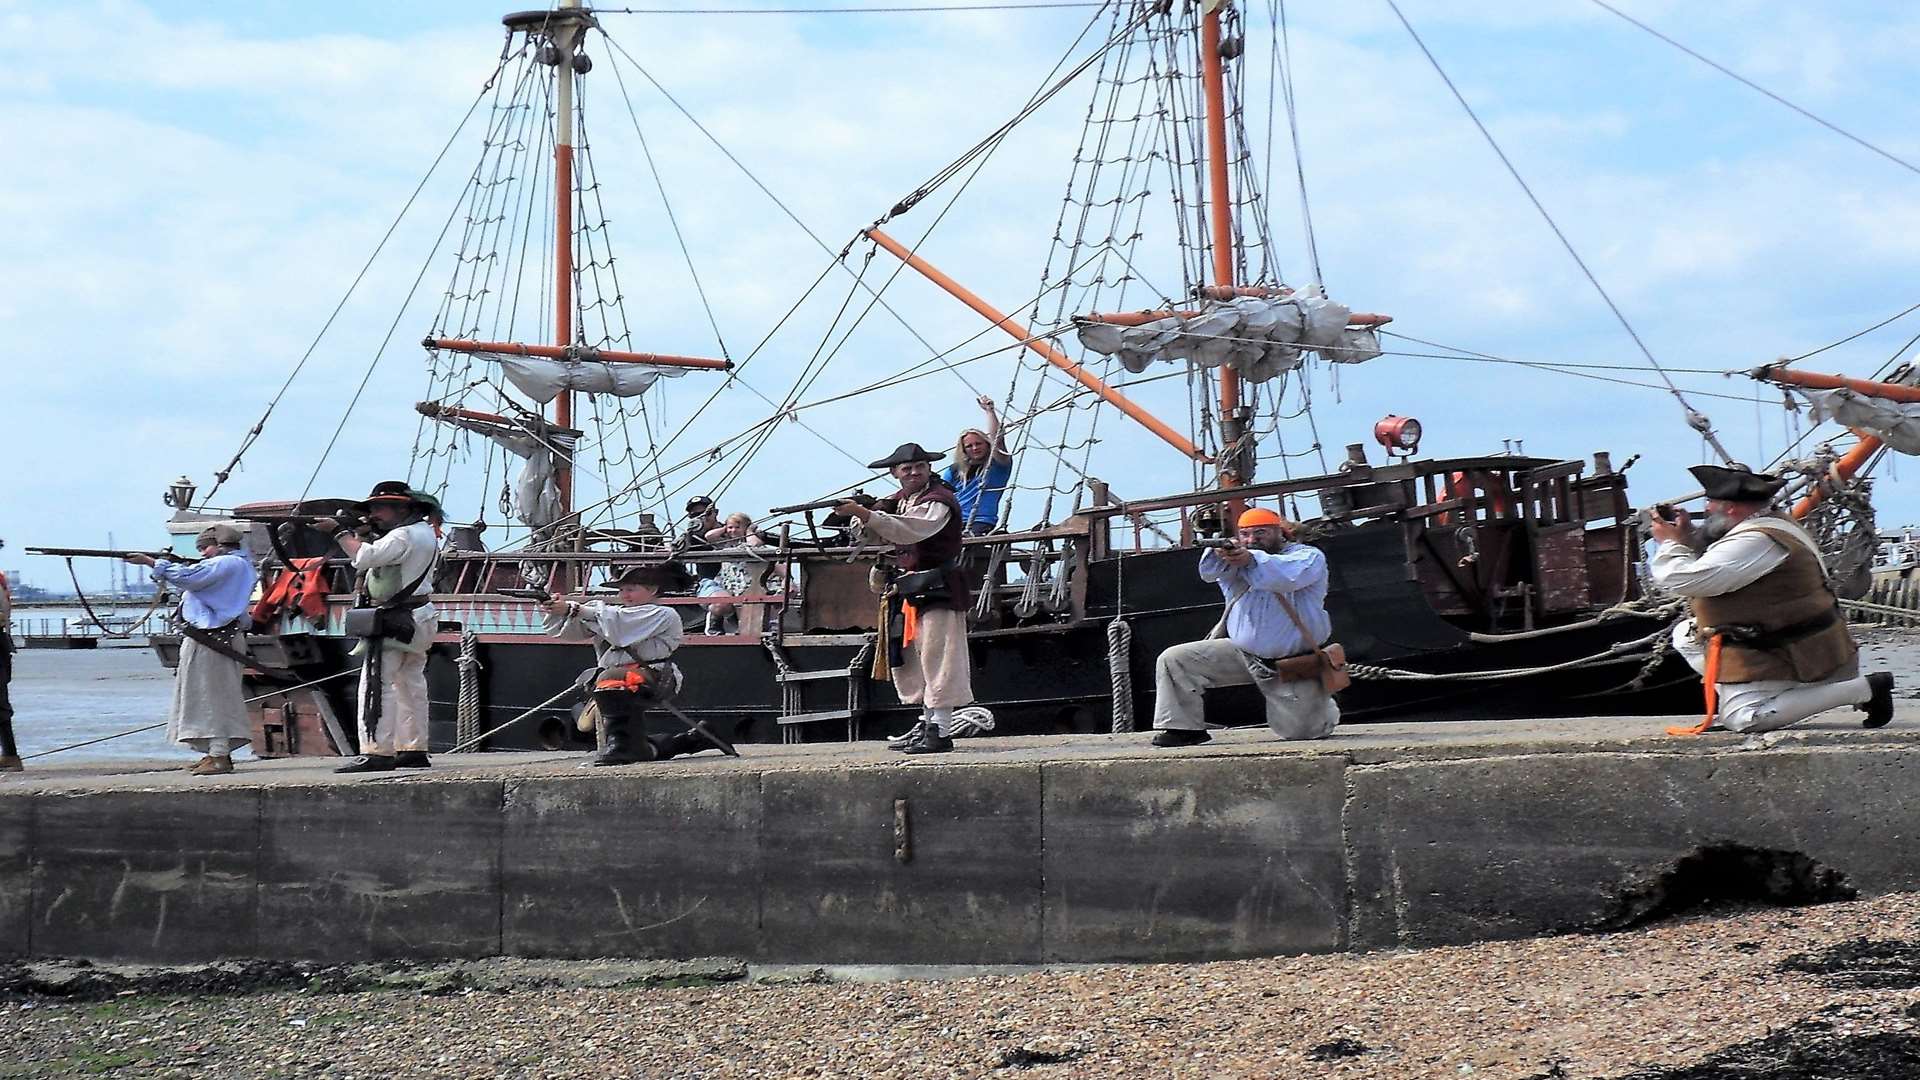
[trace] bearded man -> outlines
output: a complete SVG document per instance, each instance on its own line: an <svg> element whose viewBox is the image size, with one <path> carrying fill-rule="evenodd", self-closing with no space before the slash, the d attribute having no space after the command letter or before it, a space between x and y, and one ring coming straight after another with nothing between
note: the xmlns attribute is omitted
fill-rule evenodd
<svg viewBox="0 0 1920 1080"><path fill-rule="evenodd" d="M910 739L895 748L912 755L952 751L955 709L973 702L967 634L968 590L959 563L963 540L962 514L952 489L932 475L931 464L946 455L926 452L918 443L908 443L868 467L888 470L901 489L874 509L851 499L836 506L833 514L857 520L863 533L896 545L895 563L902 575L893 581L906 631L899 663L892 666L892 681L901 702L922 705L923 712Z"/></svg>
<svg viewBox="0 0 1920 1080"><path fill-rule="evenodd" d="M1828 580L1816 541L1804 530L1771 507L1785 479L1740 467L1701 465L1690 470L1707 494L1708 517L1697 529L1686 511L1660 507L1650 518L1652 580L1663 589L1687 598L1693 615L1675 626L1673 646L1706 681L1707 715L1698 727L1668 729L1675 734L1696 734L1716 724L1737 733L1775 730L1837 707L1856 706L1865 712L1864 726L1875 729L1891 721L1893 676L1885 671L1859 676L1858 652Z"/></svg>
<svg viewBox="0 0 1920 1080"><path fill-rule="evenodd" d="M1268 727L1283 740L1307 740L1330 736L1340 720L1339 706L1317 677L1318 664L1289 663L1311 657L1331 639L1332 626L1325 605L1329 581L1327 558L1318 548L1292 540L1292 526L1273 510L1253 506L1239 516L1234 546L1204 551L1199 562L1199 577L1219 586L1227 603L1222 622L1226 636L1171 646L1161 654L1156 665L1155 746L1184 747L1211 741L1203 715L1203 691L1222 686L1257 685L1263 696Z"/></svg>

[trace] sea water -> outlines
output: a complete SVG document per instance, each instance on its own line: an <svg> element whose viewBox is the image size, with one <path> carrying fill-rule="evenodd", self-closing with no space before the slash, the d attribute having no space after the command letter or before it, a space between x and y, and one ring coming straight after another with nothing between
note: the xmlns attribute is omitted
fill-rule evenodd
<svg viewBox="0 0 1920 1080"><path fill-rule="evenodd" d="M13 727L23 757L166 721L174 677L150 648L113 648L88 650L18 649L14 652L11 698L15 713ZM191 760L191 751L168 741L163 727L62 752L44 759L48 763L69 763L90 759L164 756Z"/></svg>

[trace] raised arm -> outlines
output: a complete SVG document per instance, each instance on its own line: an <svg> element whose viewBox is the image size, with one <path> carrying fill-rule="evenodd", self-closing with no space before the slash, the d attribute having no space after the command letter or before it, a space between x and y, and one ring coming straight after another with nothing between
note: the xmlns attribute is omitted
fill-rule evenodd
<svg viewBox="0 0 1920 1080"><path fill-rule="evenodd" d="M985 415L984 429L991 448L990 460L1001 462L1010 461L1010 455L1003 441L1002 425L992 397L982 394L977 400Z"/></svg>
<svg viewBox="0 0 1920 1080"><path fill-rule="evenodd" d="M1785 562L1789 554L1782 544L1758 530L1746 530L1712 545L1704 552L1698 554L1681 540L1662 540L1650 561L1651 576L1658 586L1679 595L1696 597L1724 595L1750 584Z"/></svg>

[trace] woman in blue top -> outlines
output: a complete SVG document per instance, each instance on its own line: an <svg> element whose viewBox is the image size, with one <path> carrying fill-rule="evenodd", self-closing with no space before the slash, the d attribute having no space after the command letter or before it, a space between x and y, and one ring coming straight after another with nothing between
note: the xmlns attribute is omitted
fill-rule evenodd
<svg viewBox="0 0 1920 1080"><path fill-rule="evenodd" d="M970 428L963 431L957 441L954 463L943 472L943 479L953 489L960 508L964 532L968 535L982 535L993 531L1000 525L1000 502L1012 475L1011 459L1002 439L1001 427L992 398L983 394L977 399L986 416L985 430Z"/></svg>

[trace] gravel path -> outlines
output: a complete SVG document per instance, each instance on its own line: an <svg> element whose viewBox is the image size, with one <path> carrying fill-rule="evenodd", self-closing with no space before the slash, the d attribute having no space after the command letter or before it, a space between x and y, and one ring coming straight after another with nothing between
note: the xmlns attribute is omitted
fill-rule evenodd
<svg viewBox="0 0 1920 1080"><path fill-rule="evenodd" d="M681 989L329 993L274 991L236 997L124 995L90 1003L20 997L0 1002L0 1077L91 1075L266 1077L905 1077L1042 1076L1638 1078L1645 1080L1773 1080L1920 1075L1920 893L1858 902L1690 919L1630 932L1426 950L1182 965L1145 965L921 982L772 985L744 982Z"/></svg>

